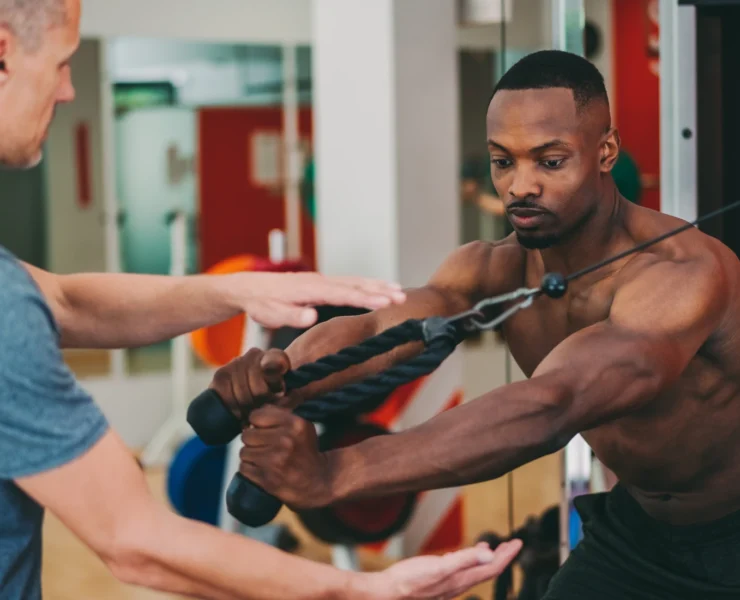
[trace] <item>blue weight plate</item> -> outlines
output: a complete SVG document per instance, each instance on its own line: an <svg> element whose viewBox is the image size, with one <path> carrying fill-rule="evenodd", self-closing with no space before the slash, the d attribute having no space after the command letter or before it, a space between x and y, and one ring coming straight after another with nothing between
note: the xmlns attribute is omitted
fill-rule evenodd
<svg viewBox="0 0 740 600"><path fill-rule="evenodd" d="M218 524L219 517L224 490L224 473L226 454L226 446L208 447L196 435L182 444L175 454L167 472L167 491L169 499L175 510L182 516L214 525Z"/></svg>

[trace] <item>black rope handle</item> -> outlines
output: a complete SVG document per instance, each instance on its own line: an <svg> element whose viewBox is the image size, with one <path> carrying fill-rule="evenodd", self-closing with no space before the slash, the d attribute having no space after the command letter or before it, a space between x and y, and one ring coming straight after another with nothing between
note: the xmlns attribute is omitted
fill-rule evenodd
<svg viewBox="0 0 740 600"><path fill-rule="evenodd" d="M414 319L406 321L364 341L355 346L345 348L334 354L323 357L312 363L309 363L287 373L284 377L287 390L291 391L308 385L357 365L407 343L424 340L424 321Z"/></svg>
<svg viewBox="0 0 740 600"><path fill-rule="evenodd" d="M447 332L434 337L423 352L410 361L398 365L380 374L299 406L294 412L308 421L320 421L346 413L359 414L366 411L372 410L384 402L388 393L400 386L415 380L434 371L454 350L460 341L453 333L455 328L447 326ZM226 503L229 513L242 523L252 527L259 527L272 521L277 515L283 505L282 501L266 492L237 471L232 479L226 492Z"/></svg>
<svg viewBox="0 0 740 600"><path fill-rule="evenodd" d="M430 343L433 337L443 335L438 330L432 332L429 325L425 325L425 321L412 319L391 328L352 347L346 348L289 372L284 377L288 392L321 380L329 376L366 361L404 344L415 341L425 341L425 335ZM189 406L187 420L200 439L208 445L220 445L227 444L240 434L243 426L242 422L228 408L215 390L209 389L199 395ZM369 378L361 389L365 394L390 393L393 389L377 380L382 378L382 375ZM339 402L345 405L352 402L346 394L340 390L327 396L324 405L330 400ZM358 393L356 386L350 393Z"/></svg>
<svg viewBox="0 0 740 600"><path fill-rule="evenodd" d="M431 319L426 322L419 322L428 333L436 325L434 332L423 336L426 347L424 351L408 361L394 366L385 371L306 402L295 409L296 414L310 421L318 422L348 413L359 414L373 411L386 400L386 397L399 387L416 380L434 371L454 350L461 340L456 328L452 324L442 323L443 319L435 321ZM294 378L286 376L286 384Z"/></svg>

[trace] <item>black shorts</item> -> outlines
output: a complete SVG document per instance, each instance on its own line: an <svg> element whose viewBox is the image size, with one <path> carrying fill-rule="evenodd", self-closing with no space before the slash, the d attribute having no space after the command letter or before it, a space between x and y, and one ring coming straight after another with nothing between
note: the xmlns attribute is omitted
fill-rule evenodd
<svg viewBox="0 0 740 600"><path fill-rule="evenodd" d="M611 492L576 497L575 506L583 522L584 537L551 581L543 600L571 600L575 599L602 600L691 600L740 599L740 511L712 522L685 526L673 526L652 519L622 486L618 485Z"/></svg>

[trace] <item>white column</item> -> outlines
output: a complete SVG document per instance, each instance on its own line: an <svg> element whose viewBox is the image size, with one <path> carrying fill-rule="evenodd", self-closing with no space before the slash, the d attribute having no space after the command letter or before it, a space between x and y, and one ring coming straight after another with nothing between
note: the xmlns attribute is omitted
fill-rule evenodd
<svg viewBox="0 0 740 600"><path fill-rule="evenodd" d="M660 31L660 116L661 191L660 206L662 212L690 221L698 217L697 182L696 47L695 6L681 6L669 0L660 0L659 9Z"/></svg>
<svg viewBox="0 0 740 600"><path fill-rule="evenodd" d="M446 0L314 0L314 90L318 251L319 268L323 273L364 275L396 280L405 285L422 285L458 243L459 196L458 159L459 131L455 1ZM485 124L481 123L482 141Z"/></svg>
<svg viewBox="0 0 740 600"><path fill-rule="evenodd" d="M459 243L459 135L456 8L454 0L313 0L314 36L313 68L318 266L323 273L334 275L361 275L397 281L407 287L423 285ZM460 356L456 353L416 395L403 415L397 415L400 428L412 427L453 402L460 392L462 372ZM425 495L424 521L410 526L403 540L395 540L384 549L387 554L435 551L435 531L459 498L459 490L437 490ZM481 120L481 144L485 142L485 123Z"/></svg>

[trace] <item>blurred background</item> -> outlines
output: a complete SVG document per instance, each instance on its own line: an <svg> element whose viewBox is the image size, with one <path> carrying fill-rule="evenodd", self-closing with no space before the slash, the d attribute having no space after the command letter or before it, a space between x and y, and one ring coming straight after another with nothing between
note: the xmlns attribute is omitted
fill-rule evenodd
<svg viewBox="0 0 740 600"><path fill-rule="evenodd" d="M399 280L406 286L421 285L449 252L472 239L500 240L510 231L491 183L485 138L485 112L496 80L518 59L535 50L559 47L588 57L603 73L623 147L614 175L621 192L633 202L690 220L733 199L737 183L730 179L739 85L737 81L739 9L723 2L664 0L220 0L188 3L172 0L86 0L83 9L83 42L71 65L78 100L58 110L41 166L27 172L0 172L0 227L0 243L28 262L58 273L95 271L171 274L252 268L256 261L288 259L328 274L355 274ZM242 321L193 339L124 351L73 351L65 358L146 468L165 502L168 470L187 433L171 434L146 455L167 422L180 418L176 389L194 398L224 359L223 348L248 343ZM359 547L361 561L371 567L405 554L458 547L491 532L506 537L574 493L562 483L568 472L594 485L590 460L570 464L561 454L543 458L499 480L439 495L412 519L404 543ZM387 408L384 425L393 431L522 376L498 337L486 334L463 345L427 385L406 393L404 408ZM51 542L45 586L49 598L78 598L85 585L96 585L105 598L151 598L117 584L81 558L76 576L61 574L59 552L72 542L60 528ZM306 555L332 561L331 546L309 534L292 515L282 515ZM705 226L734 249L740 248L732 213ZM477 594L492 598L490 583Z"/></svg>

